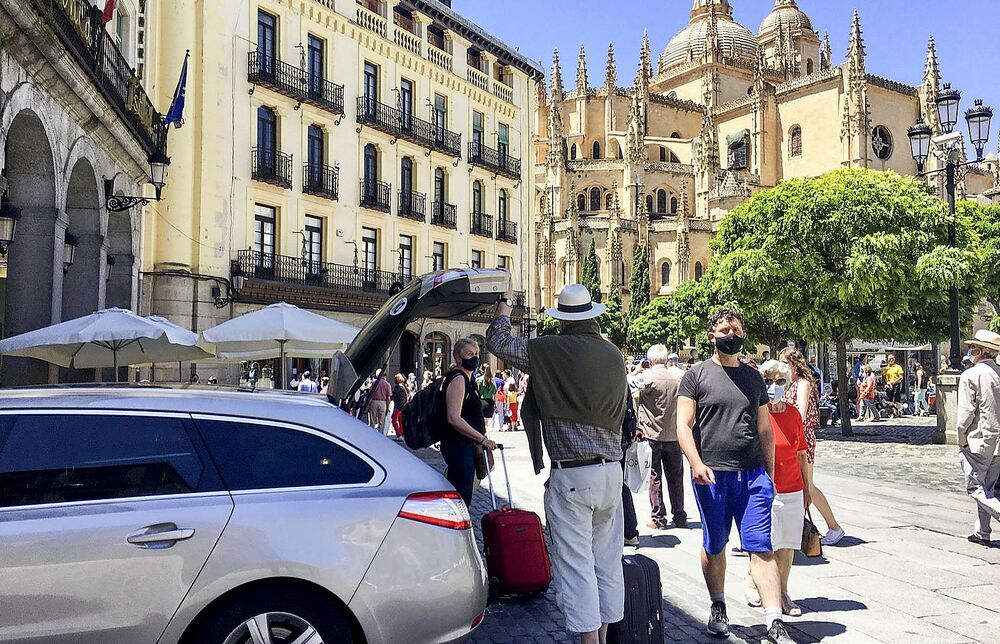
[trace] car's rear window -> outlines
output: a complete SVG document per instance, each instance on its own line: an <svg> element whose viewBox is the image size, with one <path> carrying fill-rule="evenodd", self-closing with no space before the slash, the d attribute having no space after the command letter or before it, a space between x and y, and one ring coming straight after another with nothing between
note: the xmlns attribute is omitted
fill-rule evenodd
<svg viewBox="0 0 1000 644"><path fill-rule="evenodd" d="M367 483L374 477L375 471L371 465L347 449L330 440L305 431L259 424L234 421L197 419L197 425L227 487L232 491L300 487L340 485L358 485Z"/></svg>

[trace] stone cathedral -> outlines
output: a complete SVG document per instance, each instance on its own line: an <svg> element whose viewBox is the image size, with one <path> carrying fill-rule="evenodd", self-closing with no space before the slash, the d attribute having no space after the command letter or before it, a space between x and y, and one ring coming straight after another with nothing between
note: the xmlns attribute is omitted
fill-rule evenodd
<svg viewBox="0 0 1000 644"><path fill-rule="evenodd" d="M933 38L928 42L923 81L917 87L867 73L861 18L853 14L846 61L835 65L828 35L822 37L794 0L778 0L755 34L734 20L730 0L695 0L688 25L673 37L655 60L647 33L642 43L639 68L630 87L619 86L614 47L609 47L603 85L591 85L582 45L573 86L565 87L557 51L547 89L540 82L534 134L535 174L533 248L538 269L533 282L538 306L552 306L563 285L580 281L583 262L593 240L598 251L602 290L619 289L624 301L629 302L628 284L637 247L647 244L652 295L667 294L686 280L699 279L711 261L709 242L721 218L752 195L787 178L818 175L839 167L862 167L916 174L906 130L921 118L940 134L934 99L942 87ZM985 163L966 169L959 178L960 197L995 193L1000 180L994 156Z"/></svg>

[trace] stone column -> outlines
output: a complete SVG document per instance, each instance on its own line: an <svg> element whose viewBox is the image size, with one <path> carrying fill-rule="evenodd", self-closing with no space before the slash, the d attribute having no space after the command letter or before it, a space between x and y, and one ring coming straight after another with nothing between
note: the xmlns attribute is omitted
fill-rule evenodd
<svg viewBox="0 0 1000 644"><path fill-rule="evenodd" d="M958 398L958 385L960 378L960 373L947 372L938 376L937 381L937 396L936 405L937 427L932 437L933 443L938 444L958 445L957 426Z"/></svg>

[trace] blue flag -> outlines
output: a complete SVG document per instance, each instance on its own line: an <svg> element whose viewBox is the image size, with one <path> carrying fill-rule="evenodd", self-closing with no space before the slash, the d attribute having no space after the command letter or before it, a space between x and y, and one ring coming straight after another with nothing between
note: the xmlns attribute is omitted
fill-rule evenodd
<svg viewBox="0 0 1000 644"><path fill-rule="evenodd" d="M186 86L189 51L186 53L179 80L175 90L170 108L164 118L164 125L169 126L172 122L179 129L183 123L183 114L185 103Z"/></svg>

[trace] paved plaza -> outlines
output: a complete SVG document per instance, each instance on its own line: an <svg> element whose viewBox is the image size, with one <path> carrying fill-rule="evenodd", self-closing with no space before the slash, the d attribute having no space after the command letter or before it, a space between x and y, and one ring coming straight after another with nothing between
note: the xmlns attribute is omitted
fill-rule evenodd
<svg viewBox="0 0 1000 644"><path fill-rule="evenodd" d="M798 559L791 578L791 594L805 610L801 618L785 618L798 642L838 641L852 644L870 642L952 644L995 641L1000 628L1000 548L988 549L966 542L973 517L973 505L963 493L954 446L931 445L932 419L905 420L855 426L855 438L841 438L839 427L825 429L819 436L816 479L849 534L838 546L826 548L823 559ZM650 507L644 494L634 497L640 521L641 553L658 561L662 572L666 642L717 642L702 633L709 603L698 561L701 538L695 502L688 488L686 506L692 529L652 531L644 526ZM473 641L480 643L535 643L572 641L563 629L553 590L536 599L494 602ZM493 433L490 437L506 445L516 505L544 515L542 500L544 474L533 476L524 433ZM763 635L762 612L748 607L742 597L742 581L748 564L746 558L731 557L727 585L728 605L734 642L759 642ZM473 511L478 539L478 520L491 506L485 486L475 496ZM424 449L420 455L434 466L444 467L436 452ZM498 468L498 490L503 500L507 497Z"/></svg>

